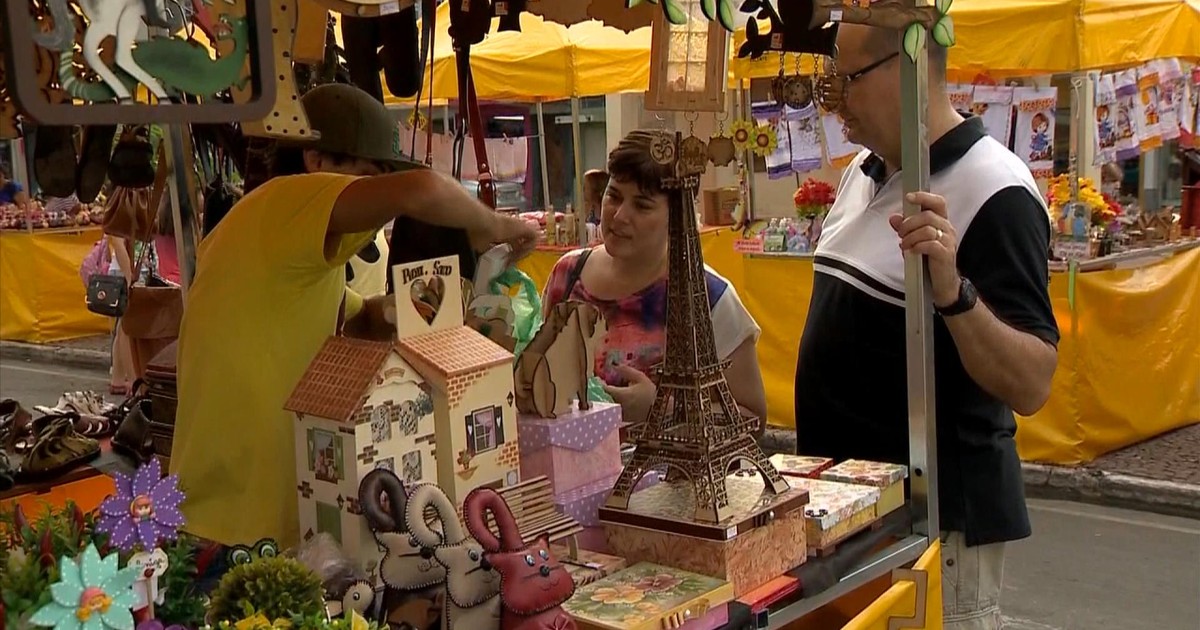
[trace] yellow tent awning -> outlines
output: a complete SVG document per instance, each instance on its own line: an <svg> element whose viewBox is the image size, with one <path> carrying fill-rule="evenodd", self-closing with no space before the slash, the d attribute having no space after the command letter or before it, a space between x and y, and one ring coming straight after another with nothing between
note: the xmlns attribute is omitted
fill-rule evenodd
<svg viewBox="0 0 1200 630"><path fill-rule="evenodd" d="M1200 58L1200 0L956 0L951 8L957 43L949 50L948 65L956 80L970 80L973 75L985 73L995 77L1039 75L1126 67L1154 59L1173 57L1188 59ZM779 71L779 56L769 54L756 61L733 58L729 71L735 79L775 77ZM794 73L795 60L790 56L785 62L785 72ZM744 39L744 33L739 31L734 38L734 52ZM802 71L811 72L811 61L802 59Z"/></svg>
<svg viewBox="0 0 1200 630"><path fill-rule="evenodd" d="M498 32L499 19L493 20L492 30L483 42L471 47L471 67L477 95L480 99L517 101L556 100L579 96L601 95L634 90L644 90L648 82L650 37L648 28L626 33L595 22L586 22L569 28L528 13L522 13L520 32ZM438 8L433 51L433 99L458 98L456 60L448 30L450 21L448 4L443 3ZM410 105L413 100L388 96L387 103Z"/></svg>

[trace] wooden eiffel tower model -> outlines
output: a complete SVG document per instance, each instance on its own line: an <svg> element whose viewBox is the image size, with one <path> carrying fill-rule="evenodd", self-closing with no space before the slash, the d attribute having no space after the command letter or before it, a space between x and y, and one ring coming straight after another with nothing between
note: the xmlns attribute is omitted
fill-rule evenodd
<svg viewBox="0 0 1200 630"><path fill-rule="evenodd" d="M663 183L669 198L669 270L665 359L659 370L656 397L646 422L635 429L631 436L637 448L630 461L623 469L604 507L626 511L637 482L649 471L667 469L671 479L686 478L694 484L695 522L719 523L732 515L725 481L730 468L741 460L749 461L761 472L767 490L777 495L790 489L752 436L759 419L742 415L732 396L722 371L729 365L717 358L694 202L700 176L677 166L678 177ZM687 141L664 133L652 152L660 163L689 155Z"/></svg>

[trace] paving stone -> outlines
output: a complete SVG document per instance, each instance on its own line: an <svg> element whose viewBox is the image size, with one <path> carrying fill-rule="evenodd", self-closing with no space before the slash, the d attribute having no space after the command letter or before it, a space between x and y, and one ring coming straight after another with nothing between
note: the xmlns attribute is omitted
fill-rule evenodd
<svg viewBox="0 0 1200 630"><path fill-rule="evenodd" d="M1087 466L1106 472L1196 485L1200 485L1200 423L1166 433L1151 439L1102 456Z"/></svg>

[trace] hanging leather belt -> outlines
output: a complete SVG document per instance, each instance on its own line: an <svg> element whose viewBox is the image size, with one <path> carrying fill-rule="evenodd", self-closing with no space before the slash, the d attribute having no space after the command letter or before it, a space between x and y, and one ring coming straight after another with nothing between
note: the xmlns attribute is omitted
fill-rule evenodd
<svg viewBox="0 0 1200 630"><path fill-rule="evenodd" d="M493 209L496 208L495 187L487 156L484 125L480 113L478 101L470 67L469 46L456 47L459 98L455 147L455 161L456 177L461 177L462 163L465 146L464 133L470 133L476 158L478 174L478 195L481 201Z"/></svg>
<svg viewBox="0 0 1200 630"><path fill-rule="evenodd" d="M432 166L433 158L432 142L433 138L432 112L433 106L433 69L434 61L431 56L436 28L437 0L421 0L421 19L422 27L420 49L420 66L427 79L428 101L425 119L426 143L425 162L427 166ZM421 80L414 103L414 122L418 122L422 96L426 88L426 82ZM420 124L414 124L413 129L410 155L415 159L416 151L417 134L420 128Z"/></svg>

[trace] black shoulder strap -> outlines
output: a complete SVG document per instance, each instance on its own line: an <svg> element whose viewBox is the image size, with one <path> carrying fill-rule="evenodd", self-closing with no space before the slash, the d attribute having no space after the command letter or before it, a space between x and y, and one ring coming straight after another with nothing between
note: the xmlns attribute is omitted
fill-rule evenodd
<svg viewBox="0 0 1200 630"><path fill-rule="evenodd" d="M574 289L580 280L583 271L587 261L592 252L590 248L584 250L577 258L568 276L565 292L563 294L563 301L569 300Z"/></svg>

